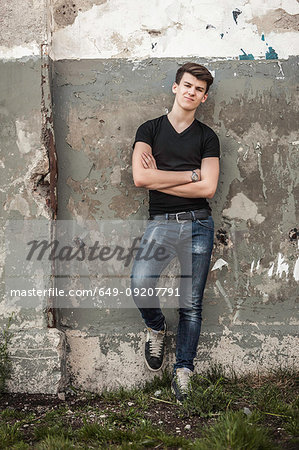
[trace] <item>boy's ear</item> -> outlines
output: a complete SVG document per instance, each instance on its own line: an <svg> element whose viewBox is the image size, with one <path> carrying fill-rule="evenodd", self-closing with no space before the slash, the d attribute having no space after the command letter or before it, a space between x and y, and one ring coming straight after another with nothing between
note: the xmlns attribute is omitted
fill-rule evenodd
<svg viewBox="0 0 299 450"><path fill-rule="evenodd" d="M178 85L175 81L172 86L172 91L175 95L176 94Z"/></svg>
<svg viewBox="0 0 299 450"><path fill-rule="evenodd" d="M203 103L207 100L208 96L208 93L206 93L203 98L201 102L202 103Z"/></svg>

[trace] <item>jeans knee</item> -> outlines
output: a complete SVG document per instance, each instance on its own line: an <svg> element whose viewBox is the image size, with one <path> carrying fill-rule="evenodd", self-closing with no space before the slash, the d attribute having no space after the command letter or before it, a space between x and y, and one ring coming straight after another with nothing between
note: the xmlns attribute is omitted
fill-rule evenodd
<svg viewBox="0 0 299 450"><path fill-rule="evenodd" d="M200 322L202 318L201 312L201 308L199 307L195 307L191 308L180 308L179 312L180 316L180 320L184 320L192 322Z"/></svg>

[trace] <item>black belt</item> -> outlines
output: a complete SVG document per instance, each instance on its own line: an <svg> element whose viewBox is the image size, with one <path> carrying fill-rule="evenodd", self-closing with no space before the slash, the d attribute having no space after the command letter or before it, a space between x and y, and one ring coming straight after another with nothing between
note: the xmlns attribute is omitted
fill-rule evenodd
<svg viewBox="0 0 299 450"><path fill-rule="evenodd" d="M192 220L199 219L203 220L208 218L211 214L211 211L208 209L198 209L200 210L195 210L186 212L170 213L161 214L155 215L150 215L150 220L156 220L160 219L171 220L181 221L182 220Z"/></svg>

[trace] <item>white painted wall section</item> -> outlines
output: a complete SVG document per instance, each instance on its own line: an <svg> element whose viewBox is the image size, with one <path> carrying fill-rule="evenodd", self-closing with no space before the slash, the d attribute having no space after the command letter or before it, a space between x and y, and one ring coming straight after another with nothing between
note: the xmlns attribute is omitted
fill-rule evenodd
<svg viewBox="0 0 299 450"><path fill-rule="evenodd" d="M40 50L40 45L36 42L31 42L30 44L22 46L16 46L10 47L4 46L0 46L0 59L4 60L19 59L30 56L40 56L41 51Z"/></svg>
<svg viewBox="0 0 299 450"><path fill-rule="evenodd" d="M104 4L96 5L86 11L79 12L73 24L60 28L53 22L52 50L51 55L52 59L95 58L119 58L142 59L150 57L216 57L237 58L245 53L257 59L265 57L271 46L282 60L298 53L299 36L298 29L294 24L297 18L293 16L299 13L299 3L295 0L219 0L191 0L187 2L172 0L154 0L150 2L146 0L108 0ZM284 19L279 21L275 20L276 16Z"/></svg>

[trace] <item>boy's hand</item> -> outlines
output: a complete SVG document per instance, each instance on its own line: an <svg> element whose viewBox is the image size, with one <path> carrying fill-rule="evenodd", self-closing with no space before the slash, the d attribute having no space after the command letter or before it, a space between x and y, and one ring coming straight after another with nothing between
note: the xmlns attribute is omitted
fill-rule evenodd
<svg viewBox="0 0 299 450"><path fill-rule="evenodd" d="M157 169L157 167L155 159L152 154L147 152L143 152L141 156L142 162L143 167L146 169L150 168L151 169ZM198 181L202 180L201 179L201 173L199 168L195 169L196 174L197 173L199 177Z"/></svg>
<svg viewBox="0 0 299 450"><path fill-rule="evenodd" d="M151 154L147 152L143 152L141 156L142 160L142 164L145 169L151 168L149 169L157 169L157 167L155 159Z"/></svg>

